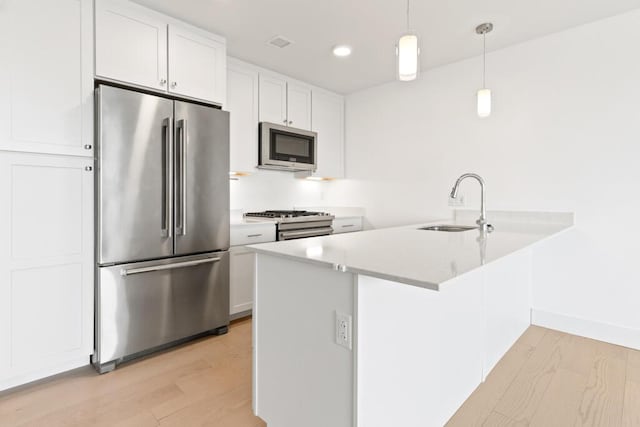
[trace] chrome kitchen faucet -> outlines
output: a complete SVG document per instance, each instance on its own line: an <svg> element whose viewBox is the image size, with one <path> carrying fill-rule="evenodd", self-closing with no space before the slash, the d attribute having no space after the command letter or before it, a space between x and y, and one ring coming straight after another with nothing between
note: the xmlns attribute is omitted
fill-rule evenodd
<svg viewBox="0 0 640 427"><path fill-rule="evenodd" d="M481 197L480 218L476 222L482 231L493 231L493 226L488 223L486 215L485 183L482 177L474 173L465 173L458 178L455 183L452 189L450 194L450 198L455 199L457 195L459 187L462 181L467 178L472 178L476 179L479 183L481 188Z"/></svg>

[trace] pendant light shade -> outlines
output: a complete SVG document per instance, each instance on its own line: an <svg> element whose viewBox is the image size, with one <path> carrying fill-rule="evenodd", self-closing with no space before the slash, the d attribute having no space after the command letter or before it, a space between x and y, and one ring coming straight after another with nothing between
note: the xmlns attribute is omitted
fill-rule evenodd
<svg viewBox="0 0 640 427"><path fill-rule="evenodd" d="M493 27L493 23L484 23L476 27L476 33L483 36L483 80L482 88L477 91L477 113L479 117L484 118L490 116L492 108L491 90L486 87L486 34L492 31Z"/></svg>
<svg viewBox="0 0 640 427"><path fill-rule="evenodd" d="M410 31L409 20L409 0L407 0L406 21L407 19L407 32L399 38L399 40L396 46L397 66L397 78L401 81L410 81L417 78L419 71L419 60L420 50L418 36L414 32Z"/></svg>
<svg viewBox="0 0 640 427"><path fill-rule="evenodd" d="M478 116L482 118L490 116L491 112L491 90L484 88L477 91L477 112Z"/></svg>
<svg viewBox="0 0 640 427"><path fill-rule="evenodd" d="M410 81L417 78L419 66L418 65L419 52L418 41L418 37L414 34L408 33L400 37L397 47L397 61L398 79L401 81Z"/></svg>

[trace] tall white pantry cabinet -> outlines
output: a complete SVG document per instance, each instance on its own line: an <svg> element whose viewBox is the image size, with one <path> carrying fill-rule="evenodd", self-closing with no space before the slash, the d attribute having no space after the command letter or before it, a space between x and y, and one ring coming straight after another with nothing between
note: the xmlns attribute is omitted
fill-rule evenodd
<svg viewBox="0 0 640 427"><path fill-rule="evenodd" d="M0 390L87 364L93 348L93 54L93 0L2 0L0 7L0 169Z"/></svg>

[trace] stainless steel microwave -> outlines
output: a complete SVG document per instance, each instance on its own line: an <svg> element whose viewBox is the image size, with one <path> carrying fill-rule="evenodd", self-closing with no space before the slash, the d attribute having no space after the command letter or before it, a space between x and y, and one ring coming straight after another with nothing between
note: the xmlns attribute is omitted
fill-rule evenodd
<svg viewBox="0 0 640 427"><path fill-rule="evenodd" d="M260 122L259 127L259 168L298 171L315 171L317 167L317 133L313 132L266 122Z"/></svg>

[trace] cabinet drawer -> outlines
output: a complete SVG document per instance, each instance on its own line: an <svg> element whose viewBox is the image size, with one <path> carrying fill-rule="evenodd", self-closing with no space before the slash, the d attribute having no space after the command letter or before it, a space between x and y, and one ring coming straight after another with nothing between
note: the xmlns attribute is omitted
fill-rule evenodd
<svg viewBox="0 0 640 427"><path fill-rule="evenodd" d="M344 233L349 232L362 231L362 217L352 217L348 218L337 218L333 220L332 226L334 230L334 234Z"/></svg>
<svg viewBox="0 0 640 427"><path fill-rule="evenodd" d="M249 245L258 243L271 242L276 240L276 229L275 224L243 224L239 225L231 225L230 242L231 246Z"/></svg>

